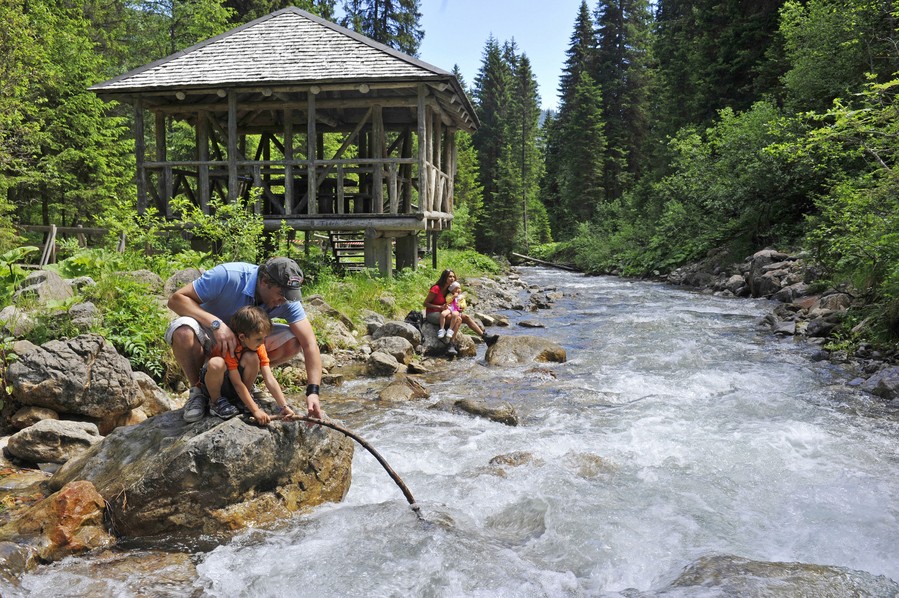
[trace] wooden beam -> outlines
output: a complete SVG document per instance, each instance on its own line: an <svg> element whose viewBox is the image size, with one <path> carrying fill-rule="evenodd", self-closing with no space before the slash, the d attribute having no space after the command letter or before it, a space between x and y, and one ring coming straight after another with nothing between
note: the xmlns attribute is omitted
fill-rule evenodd
<svg viewBox="0 0 899 598"><path fill-rule="evenodd" d="M408 231L425 230L427 221L419 215L403 216L389 216L348 214L346 215L321 215L316 217L302 216L271 218L264 218L264 228L268 231L279 230L282 221L295 230L310 230L357 231L372 227L382 231Z"/></svg>
<svg viewBox="0 0 899 598"><path fill-rule="evenodd" d="M384 209L383 180L383 166L380 160L383 158L383 153L385 142L383 115L382 108L377 105L373 107L372 114L373 125L372 129L371 157L377 161L374 166L373 181L373 204L372 211L376 213L383 213Z"/></svg>
<svg viewBox="0 0 899 598"><path fill-rule="evenodd" d="M209 164L201 164L209 160L209 127L206 114L205 112L198 112L196 131L197 140L198 159L201 163L198 166L198 200L202 213L209 214L208 204L211 197L211 192L209 176Z"/></svg>
<svg viewBox="0 0 899 598"><path fill-rule="evenodd" d="M289 215L293 214L294 194L294 167L292 162L294 158L293 145L293 122L291 113L292 109L285 109L284 128L284 143L282 149L285 163L284 168L285 177L284 184L284 214Z"/></svg>
<svg viewBox="0 0 899 598"><path fill-rule="evenodd" d="M318 107L322 110L356 108L363 110L375 103L380 104L386 108L413 108L417 105L414 97L380 98L366 96L355 99L323 99L318 102ZM227 105L220 102L204 102L187 106L183 105L165 105L152 108L154 112L190 115L199 110L203 110L215 113L226 113ZM285 101L281 100L268 100L253 103L254 108L261 110L282 110L286 108L305 111L307 103L300 100Z"/></svg>
<svg viewBox="0 0 899 598"><path fill-rule="evenodd" d="M228 92L227 96L228 104L228 123L227 136L228 158L228 201L235 204L237 200L238 182L237 166L238 154L237 102L237 94L233 90Z"/></svg>
<svg viewBox="0 0 899 598"><path fill-rule="evenodd" d="M316 215L318 210L317 201L316 153L316 93L309 93L307 96L307 158L308 162L307 171L307 213L310 215Z"/></svg>
<svg viewBox="0 0 899 598"><path fill-rule="evenodd" d="M145 141L143 101L138 97L134 103L134 125L136 168L137 204L138 214L142 214L147 210L148 199L146 175L144 162L146 149Z"/></svg>
<svg viewBox="0 0 899 598"><path fill-rule="evenodd" d="M419 153L418 157L419 199L420 212L426 210L428 205L427 184L428 177L427 170L427 153L428 139L427 141L426 87L423 83L418 85L417 118L418 146Z"/></svg>

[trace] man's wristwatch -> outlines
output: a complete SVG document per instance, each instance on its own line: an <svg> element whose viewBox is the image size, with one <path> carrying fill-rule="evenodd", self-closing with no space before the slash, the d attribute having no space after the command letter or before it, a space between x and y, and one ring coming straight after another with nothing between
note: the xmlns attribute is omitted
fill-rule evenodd
<svg viewBox="0 0 899 598"><path fill-rule="evenodd" d="M216 319L212 321L210 325L210 330L215 331L219 329L221 325L221 321L217 319Z"/></svg>

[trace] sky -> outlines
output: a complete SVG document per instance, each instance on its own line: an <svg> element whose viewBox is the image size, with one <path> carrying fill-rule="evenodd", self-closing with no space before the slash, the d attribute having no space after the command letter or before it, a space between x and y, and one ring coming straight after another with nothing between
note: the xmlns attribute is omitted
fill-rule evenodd
<svg viewBox="0 0 899 598"><path fill-rule="evenodd" d="M555 109L557 105L557 89L581 0L450 0L420 0L421 22L425 35L418 52L421 60L448 71L458 65L467 86L471 87L480 68L487 39L492 34L500 44L514 39L520 52L528 56L537 80L542 107L546 109ZM587 1L592 10L593 2Z"/></svg>

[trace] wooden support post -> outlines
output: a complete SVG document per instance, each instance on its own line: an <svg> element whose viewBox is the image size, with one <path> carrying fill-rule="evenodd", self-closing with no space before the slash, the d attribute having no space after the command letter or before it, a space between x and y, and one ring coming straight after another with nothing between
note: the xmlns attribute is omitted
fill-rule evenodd
<svg viewBox="0 0 899 598"><path fill-rule="evenodd" d="M165 114L158 111L155 115L155 126L154 130L155 138L155 161L158 163L163 163L167 161L166 121ZM170 205L172 184L171 181L171 167L164 167L159 173L156 186L157 194L164 207L164 212L167 217L171 217L171 209Z"/></svg>
<svg viewBox="0 0 899 598"><path fill-rule="evenodd" d="M397 181L398 181L397 174L397 164L391 163L388 170L388 189L389 213L397 216L399 208Z"/></svg>
<svg viewBox="0 0 899 598"><path fill-rule="evenodd" d="M401 178L403 181L403 198L402 213L411 213L412 207L412 164L403 164L401 167ZM403 139L401 153L401 158L411 158L411 128L406 128L403 133Z"/></svg>
<svg viewBox="0 0 899 598"><path fill-rule="evenodd" d="M167 164L163 169L161 174L162 186L164 191L161 195L165 205L165 214L167 218L171 218L173 214L171 206L171 199L173 198L174 184L173 166Z"/></svg>
<svg viewBox="0 0 899 598"><path fill-rule="evenodd" d="M395 242L396 244L396 268L398 271L406 268L412 268L413 271L417 270L418 256L418 235L414 232L407 235L397 237Z"/></svg>
<svg viewBox="0 0 899 598"><path fill-rule="evenodd" d="M447 176L447 188L445 192L443 211L452 214L454 207L454 184L456 161L455 130L447 128L445 132L444 145L444 171Z"/></svg>
<svg viewBox="0 0 899 598"><path fill-rule="evenodd" d="M377 268L381 275L388 278L392 276L392 239L385 236L374 228L368 227L365 232L364 245L364 262L366 268Z"/></svg>
<svg viewBox="0 0 899 598"><path fill-rule="evenodd" d="M308 197L307 206L307 214L311 215L315 215L318 211L316 169L316 141L317 137L316 130L316 98L314 93L311 89L307 96L307 179L308 177L307 190Z"/></svg>
<svg viewBox="0 0 899 598"><path fill-rule="evenodd" d="M284 176L284 211L285 215L293 215L294 183L294 167L293 163L294 158L293 143L293 121L292 119L293 111L288 108L284 110L284 139L283 152L285 161Z"/></svg>
<svg viewBox="0 0 899 598"><path fill-rule="evenodd" d="M236 203L238 195L238 175L237 171L238 149L237 97L236 93L233 89L227 92L228 106L228 129L227 133L228 163L228 199L229 203Z"/></svg>
<svg viewBox="0 0 899 598"><path fill-rule="evenodd" d="M430 232L431 236L431 244L432 264L432 268L436 270L437 268L437 257L438 249L437 247L439 231L434 230Z"/></svg>
<svg viewBox="0 0 899 598"><path fill-rule="evenodd" d="M383 172L383 150L385 143L385 136L382 107L378 105L373 107L372 119L373 123L372 138L370 141L371 157L378 161L374 164L373 183L373 206L372 211L379 214L384 212L384 206L383 183L384 179Z"/></svg>
<svg viewBox="0 0 899 598"><path fill-rule="evenodd" d="M428 142L427 137L427 120L426 97L427 89L425 84L418 84L418 91L417 123L418 141L418 178L419 200L419 211L423 212L430 211L428 194L427 153Z"/></svg>
<svg viewBox="0 0 899 598"><path fill-rule="evenodd" d="M431 117L429 120L429 142L428 146L429 178L429 201L430 210L439 211L441 206L438 191L438 172L440 141L440 121L439 114L435 111L431 111Z"/></svg>
<svg viewBox="0 0 899 598"><path fill-rule="evenodd" d="M345 191L344 184L345 180L344 173L344 168L342 164L337 165L337 176L336 199L337 203L336 210L337 214L343 214L346 212L345 207Z"/></svg>
<svg viewBox="0 0 899 598"><path fill-rule="evenodd" d="M134 103L134 125L136 168L137 204L138 213L142 215L147 210L148 199L146 173L144 167L146 147L145 141L144 118L143 103L141 99L137 98Z"/></svg>
<svg viewBox="0 0 899 598"><path fill-rule="evenodd" d="M209 162L209 126L207 112L201 110L197 116L197 125L196 129L197 141L197 153L198 159L201 163L198 168L198 198L199 206L203 214L209 214L208 204L211 197L211 193L209 171L209 165L204 162Z"/></svg>

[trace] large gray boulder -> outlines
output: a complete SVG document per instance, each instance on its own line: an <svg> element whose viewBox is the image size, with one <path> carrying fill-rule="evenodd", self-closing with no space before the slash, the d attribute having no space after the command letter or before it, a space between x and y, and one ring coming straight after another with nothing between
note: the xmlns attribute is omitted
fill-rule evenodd
<svg viewBox="0 0 899 598"><path fill-rule="evenodd" d="M403 402L415 399L423 398L427 398L431 395L427 388L423 386L419 380L410 376L401 376L379 392L379 399L383 401L392 402Z"/></svg>
<svg viewBox="0 0 899 598"><path fill-rule="evenodd" d="M421 332L414 326L406 322L402 321L391 320L386 322L375 330L372 335L373 340L385 337L397 336L402 337L409 341L413 346L417 346L422 343Z"/></svg>
<svg viewBox="0 0 899 598"><path fill-rule="evenodd" d="M177 409L183 406L183 401L177 400L160 388L152 378L144 372L137 371L133 373L133 378L138 386L141 399L141 406L146 416L151 417L158 414Z"/></svg>
<svg viewBox="0 0 899 598"><path fill-rule="evenodd" d="M446 355L451 345L455 347L458 357L474 357L477 353L477 347L474 341L466 334L462 331L467 327L462 326L452 340L452 344L437 337L438 327L432 324L425 322L422 326L422 338L421 342L422 348L422 354L430 356L437 356Z"/></svg>
<svg viewBox="0 0 899 598"><path fill-rule="evenodd" d="M567 358L565 349L559 344L549 340L529 335L508 336L504 335L498 338L496 343L489 347L484 357L489 365L508 365L525 364L535 362L565 362Z"/></svg>
<svg viewBox="0 0 899 598"><path fill-rule="evenodd" d="M22 355L8 367L7 376L13 388L13 398L20 404L49 408L59 413L75 414L96 418L127 413L140 405L142 398L139 394L129 361L118 353L103 337L95 334L86 334L67 340L52 340Z"/></svg>
<svg viewBox="0 0 899 598"><path fill-rule="evenodd" d="M368 357L366 361L366 369L368 374L372 376L389 376L404 371L405 367L391 354L381 351L374 351Z"/></svg>
<svg viewBox="0 0 899 598"><path fill-rule="evenodd" d="M51 301L63 301L73 296L72 287L56 273L48 270L39 270L28 275L13 296L13 303L18 303L21 299L32 298L41 304L46 304Z"/></svg>
<svg viewBox="0 0 899 598"><path fill-rule="evenodd" d="M197 279L202 275L203 271L197 268L185 268L174 273L164 282L163 292L166 297L170 296L175 292L187 284L192 282Z"/></svg>
<svg viewBox="0 0 899 598"><path fill-rule="evenodd" d="M96 425L88 422L64 421L53 419L44 419L23 429L10 437L7 446L9 453L15 457L33 463L64 463L80 455L102 440Z"/></svg>
<svg viewBox="0 0 899 598"><path fill-rule="evenodd" d="M887 400L891 400L899 398L899 366L885 368L872 376L860 387L864 390Z"/></svg>
<svg viewBox="0 0 899 598"><path fill-rule="evenodd" d="M411 362L415 354L413 345L406 338L395 336L389 337L381 337L371 342L371 348L373 352L382 352L390 354L400 363L407 364Z"/></svg>
<svg viewBox="0 0 899 598"><path fill-rule="evenodd" d="M33 330L35 326L35 321L27 312L13 305L9 305L0 310L0 326L4 332L15 337L21 337Z"/></svg>
<svg viewBox="0 0 899 598"><path fill-rule="evenodd" d="M343 499L350 487L353 442L336 431L302 422L273 422L267 427L257 427L238 417L223 421L210 416L193 424L186 424L179 410L158 415L135 426L117 428L102 442L78 458L67 462L48 482L50 490L57 490L74 480L89 480L107 502L107 512L117 532L122 536L140 537L187 530L212 534L274 520L297 510Z"/></svg>
<svg viewBox="0 0 899 598"><path fill-rule="evenodd" d="M785 260L791 259L788 255L772 249L765 249L755 253L749 260L749 269L747 277L747 282L753 297L765 297L770 296L779 291L782 286L780 279L782 272L785 268Z"/></svg>

